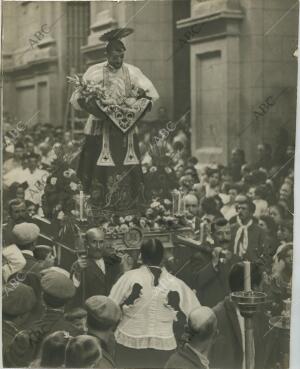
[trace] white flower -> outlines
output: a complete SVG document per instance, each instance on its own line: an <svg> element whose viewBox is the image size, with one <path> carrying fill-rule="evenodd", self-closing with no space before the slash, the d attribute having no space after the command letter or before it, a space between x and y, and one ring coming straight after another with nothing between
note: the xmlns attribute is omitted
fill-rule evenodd
<svg viewBox="0 0 300 369"><path fill-rule="evenodd" d="M170 167L166 167L165 170L166 173L169 174L172 172L172 171Z"/></svg>
<svg viewBox="0 0 300 369"><path fill-rule="evenodd" d="M158 169L154 166L150 168L150 172L152 173L155 173L157 170Z"/></svg>
<svg viewBox="0 0 300 369"><path fill-rule="evenodd" d="M76 173L73 169L69 169L63 172L64 177L69 178L74 174Z"/></svg>
<svg viewBox="0 0 300 369"><path fill-rule="evenodd" d="M147 172L147 168L144 166L142 166L142 170L143 174L146 174Z"/></svg>
<svg viewBox="0 0 300 369"><path fill-rule="evenodd" d="M119 218L120 224L124 224L125 223L125 219L122 217Z"/></svg>
<svg viewBox="0 0 300 369"><path fill-rule="evenodd" d="M51 185L53 185L54 186L57 182L57 178L56 177L52 177L50 180Z"/></svg>
<svg viewBox="0 0 300 369"><path fill-rule="evenodd" d="M71 214L75 216L79 216L80 214L78 210L73 210L72 209Z"/></svg>
<svg viewBox="0 0 300 369"><path fill-rule="evenodd" d="M71 181L70 186L71 190L76 191L78 187L76 183L72 182Z"/></svg>
<svg viewBox="0 0 300 369"><path fill-rule="evenodd" d="M172 204L170 200L168 199L164 199L163 203L165 204L163 205L170 206Z"/></svg>
<svg viewBox="0 0 300 369"><path fill-rule="evenodd" d="M62 211L60 211L57 216L57 219L62 220L64 217L64 212Z"/></svg>
<svg viewBox="0 0 300 369"><path fill-rule="evenodd" d="M130 222L132 221L133 217L129 215L125 217L125 221L129 223Z"/></svg>
<svg viewBox="0 0 300 369"><path fill-rule="evenodd" d="M120 232L124 233L122 232L128 232L129 228L127 224L122 224L120 227Z"/></svg>

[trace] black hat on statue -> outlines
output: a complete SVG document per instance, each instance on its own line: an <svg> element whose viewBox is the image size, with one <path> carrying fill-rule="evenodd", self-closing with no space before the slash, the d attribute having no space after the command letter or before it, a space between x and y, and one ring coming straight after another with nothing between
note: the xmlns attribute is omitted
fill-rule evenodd
<svg viewBox="0 0 300 369"><path fill-rule="evenodd" d="M133 33L133 29L131 28L117 28L103 34L99 39L104 42L107 42L106 49L107 53L111 52L113 50L121 51L125 51L126 50L125 46L121 40L121 39L126 37Z"/></svg>

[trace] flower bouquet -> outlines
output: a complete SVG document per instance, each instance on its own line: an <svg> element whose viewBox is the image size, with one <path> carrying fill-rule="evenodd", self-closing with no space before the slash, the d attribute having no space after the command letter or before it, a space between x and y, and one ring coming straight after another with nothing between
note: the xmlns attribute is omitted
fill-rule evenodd
<svg viewBox="0 0 300 369"><path fill-rule="evenodd" d="M134 85L131 85L131 89L127 95L125 95L120 86L112 83L105 87L102 83L97 83L94 81L87 80L77 75L72 77L67 77L69 83L73 84L81 97L88 101L92 99L95 99L97 105L102 112L106 114L117 127L124 133L128 131L145 112L151 102L149 97L147 97L146 91Z"/></svg>
<svg viewBox="0 0 300 369"><path fill-rule="evenodd" d="M64 151L68 152L62 148L59 156L51 163L50 174L46 181L44 192L42 199L42 206L44 214L50 220L56 219L61 220L67 215L72 216L72 212L76 207L75 195L79 194L82 189L82 186L80 181L76 174L75 170L70 167L70 163L64 159L66 156Z"/></svg>

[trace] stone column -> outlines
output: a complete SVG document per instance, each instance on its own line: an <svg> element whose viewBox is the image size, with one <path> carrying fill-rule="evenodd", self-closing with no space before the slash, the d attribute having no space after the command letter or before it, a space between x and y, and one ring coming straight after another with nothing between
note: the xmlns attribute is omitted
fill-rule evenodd
<svg viewBox="0 0 300 369"><path fill-rule="evenodd" d="M191 17L177 22L177 27L185 29L184 41L190 43L191 66L191 110L192 140L192 153L197 156L200 162L204 164L209 162L226 163L234 141L236 146L236 135L238 131L239 121L239 97L240 93L239 78L239 36L240 32L239 25L243 18L243 14L238 1L222 0L211 0L209 1L193 1L192 6Z"/></svg>

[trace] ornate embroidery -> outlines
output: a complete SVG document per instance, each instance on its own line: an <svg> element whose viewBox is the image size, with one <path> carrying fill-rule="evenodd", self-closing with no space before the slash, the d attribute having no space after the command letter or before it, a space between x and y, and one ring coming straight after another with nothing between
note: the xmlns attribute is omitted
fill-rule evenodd
<svg viewBox="0 0 300 369"><path fill-rule="evenodd" d="M134 133L133 130L129 132L128 137L128 144L126 156L124 161L124 165L138 165L139 163L139 161L135 152L134 147L134 141L133 137Z"/></svg>
<svg viewBox="0 0 300 369"><path fill-rule="evenodd" d="M111 155L109 141L109 131L108 122L105 122L103 127L102 146L102 150L97 162L97 166L115 166L114 162Z"/></svg>

